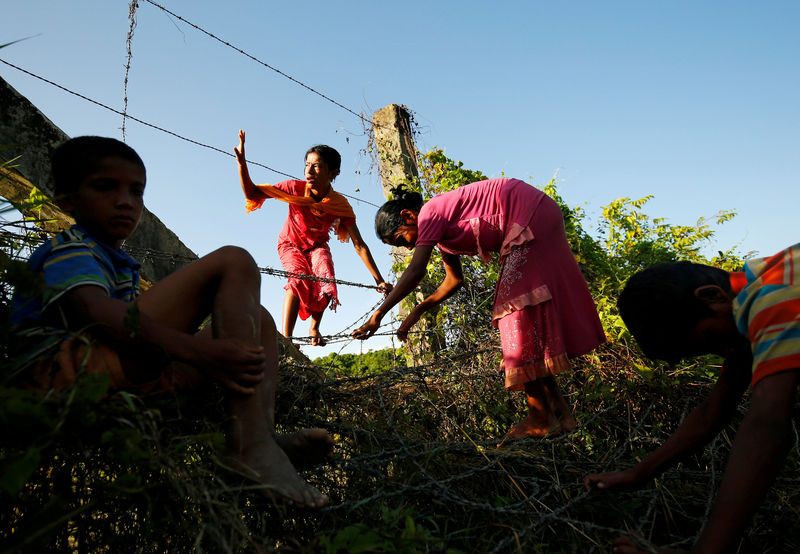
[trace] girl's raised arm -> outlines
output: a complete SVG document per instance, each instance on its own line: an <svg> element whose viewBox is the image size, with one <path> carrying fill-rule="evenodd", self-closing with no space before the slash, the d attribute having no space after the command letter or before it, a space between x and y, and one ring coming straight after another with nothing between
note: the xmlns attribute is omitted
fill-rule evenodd
<svg viewBox="0 0 800 554"><path fill-rule="evenodd" d="M238 165L240 178L242 189L246 199L255 201L267 198L265 194L258 189L250 177L245 156L245 131L239 130L239 144L234 150Z"/></svg>

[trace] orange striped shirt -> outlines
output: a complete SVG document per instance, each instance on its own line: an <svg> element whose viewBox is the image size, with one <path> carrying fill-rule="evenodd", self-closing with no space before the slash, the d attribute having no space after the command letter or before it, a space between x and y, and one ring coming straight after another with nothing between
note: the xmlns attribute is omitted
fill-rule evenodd
<svg viewBox="0 0 800 554"><path fill-rule="evenodd" d="M800 369L800 244L796 244L770 257L748 260L743 271L730 273L730 283L736 296L733 302L733 314L739 331L750 339L753 354L752 385L769 375L783 371Z"/></svg>

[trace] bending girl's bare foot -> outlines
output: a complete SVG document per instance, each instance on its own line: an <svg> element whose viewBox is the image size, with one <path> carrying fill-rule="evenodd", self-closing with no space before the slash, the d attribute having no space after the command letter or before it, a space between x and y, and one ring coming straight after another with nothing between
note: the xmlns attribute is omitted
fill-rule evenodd
<svg viewBox="0 0 800 554"><path fill-rule="evenodd" d="M563 433L568 433L576 429L578 426L577 422L571 414L570 414L560 416L559 420L560 432Z"/></svg>
<svg viewBox="0 0 800 554"><path fill-rule="evenodd" d="M310 343L313 346L324 346L327 344L326 342L320 333L318 329L314 328L309 329Z"/></svg>
<svg viewBox="0 0 800 554"><path fill-rule="evenodd" d="M291 463L297 468L308 467L323 462L330 457L335 443L327 430L319 428L300 429L293 433L276 435L276 442L287 455Z"/></svg>
<svg viewBox="0 0 800 554"><path fill-rule="evenodd" d="M577 422L570 416L561 419L551 418L543 419L530 415L512 427L506 434L497 446L502 446L507 442L525 437L542 438L551 438L574 430L577 426Z"/></svg>
<svg viewBox="0 0 800 554"><path fill-rule="evenodd" d="M329 502L329 498L314 487L305 482L297 473L286 454L272 438L249 446L237 457L238 467L242 474L265 486L260 492L267 498L274 499L275 495L288 499L306 507L317 508L324 506Z"/></svg>

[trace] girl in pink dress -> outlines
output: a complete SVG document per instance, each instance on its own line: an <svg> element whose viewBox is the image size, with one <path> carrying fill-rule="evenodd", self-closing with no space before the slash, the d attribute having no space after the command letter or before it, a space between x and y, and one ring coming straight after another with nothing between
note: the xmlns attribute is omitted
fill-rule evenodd
<svg viewBox="0 0 800 554"><path fill-rule="evenodd" d="M380 292L387 293L393 288L383 280L368 247L360 235L352 208L346 198L332 189L331 183L339 173L341 158L337 150L325 145L317 145L308 150L305 157L305 181L289 180L272 185L256 185L250 178L245 157L245 132L239 130L239 146L234 149L239 168L240 178L247 205L247 212L260 208L266 199L275 198L289 203L289 214L278 238L278 253L284 269L290 273L311 275L331 279L335 278L333 263L328 243L330 230L335 230L340 241L352 240L354 248L372 275ZM336 283L290 277L285 289L286 293L283 306L283 335L291 339L298 314L302 320L311 319L309 334L311 344L323 346L325 342L320 334L319 327L325 308L329 306L334 310L339 304Z"/></svg>
<svg viewBox="0 0 800 554"><path fill-rule="evenodd" d="M416 287L424 276L434 245L441 250L446 276L436 291L417 305L401 324L397 334L402 341L422 314L455 293L464 281L459 255L478 255L488 261L487 252L500 252L502 269L496 288L492 324L500 330L506 388L526 392L528 415L507 433L506 438L551 436L574 429L576 423L554 379L554 375L570 367L570 359L591 351L606 340L594 303L567 241L561 210L555 202L537 189L517 179L493 179L473 183L434 197L423 205L421 194L399 188L393 191L394 199L383 205L376 216L376 232L384 243L415 249L411 261L393 290L367 323L354 332L353 336L363 339L375 333L384 315Z"/></svg>

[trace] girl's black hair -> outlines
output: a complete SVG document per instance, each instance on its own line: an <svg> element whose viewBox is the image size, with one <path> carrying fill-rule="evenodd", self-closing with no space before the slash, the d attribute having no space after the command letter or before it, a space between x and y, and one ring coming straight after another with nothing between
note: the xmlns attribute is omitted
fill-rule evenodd
<svg viewBox="0 0 800 554"><path fill-rule="evenodd" d="M56 147L51 156L51 166L55 197L67 196L77 191L80 184L85 178L96 171L104 159L111 157L117 157L138 165L144 170L146 165L132 147L116 139L97 136L80 136L68 140Z"/></svg>
<svg viewBox="0 0 800 554"><path fill-rule="evenodd" d="M341 161L341 156L337 150L327 145L319 144L307 149L304 159L304 163L310 153L315 153L320 156L327 166L328 170L336 174L340 173Z"/></svg>
<svg viewBox="0 0 800 554"><path fill-rule="evenodd" d="M407 209L418 213L423 205L423 199L420 193L406 189L405 184L401 184L391 189L390 189L393 199L384 203L378 211L375 217L375 230L379 239L383 241L389 241L393 240L395 233L403 223L401 215L402 210Z"/></svg>

